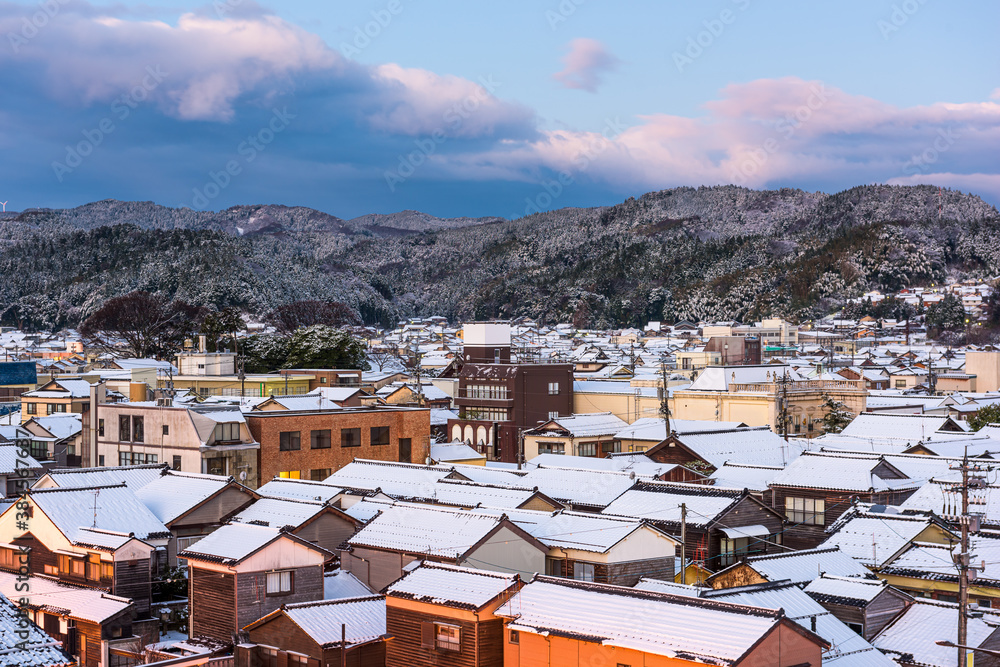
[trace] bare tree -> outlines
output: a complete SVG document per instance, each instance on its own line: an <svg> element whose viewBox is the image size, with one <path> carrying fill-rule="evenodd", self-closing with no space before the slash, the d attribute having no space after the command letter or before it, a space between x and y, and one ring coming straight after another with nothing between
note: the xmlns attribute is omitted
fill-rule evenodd
<svg viewBox="0 0 1000 667"><path fill-rule="evenodd" d="M368 359L378 367L379 372L383 372L386 365L394 359L398 358L389 347L373 347L368 350L367 355Z"/></svg>
<svg viewBox="0 0 1000 667"><path fill-rule="evenodd" d="M197 331L205 314L203 309L178 300L171 302L162 296L142 291L135 291L110 299L80 325L80 332L88 343L109 352L128 354L141 359L167 353L181 343L184 337Z"/></svg>
<svg viewBox="0 0 1000 667"><path fill-rule="evenodd" d="M336 327L342 327L361 324L361 319L351 307L343 303L335 301L325 301L305 300L282 305L269 313L266 318L269 323L275 326L279 332L289 334L300 328L320 324Z"/></svg>

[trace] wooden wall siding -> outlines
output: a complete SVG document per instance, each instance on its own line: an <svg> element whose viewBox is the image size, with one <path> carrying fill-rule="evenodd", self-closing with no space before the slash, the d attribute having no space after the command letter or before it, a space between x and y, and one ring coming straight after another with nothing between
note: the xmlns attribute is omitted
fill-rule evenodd
<svg viewBox="0 0 1000 667"><path fill-rule="evenodd" d="M229 642L237 628L235 575L200 569L193 561L189 561L190 634L210 637L220 641Z"/></svg>
<svg viewBox="0 0 1000 667"><path fill-rule="evenodd" d="M293 569L293 592L289 594L267 596L266 591L266 573L238 573L236 585L237 605L237 624L232 631L242 628L279 608L284 604L289 604L322 600L324 587L322 567L318 565Z"/></svg>
<svg viewBox="0 0 1000 667"><path fill-rule="evenodd" d="M134 604L139 617L145 617L149 615L151 602L151 575L149 559L141 559L133 561L119 561L114 564L115 579L113 591L115 595L132 598Z"/></svg>
<svg viewBox="0 0 1000 667"><path fill-rule="evenodd" d="M81 667L98 667L101 663L102 652L101 649L101 628L99 624L82 621L77 621L77 646L79 651L82 644L85 644L85 655L81 653L79 657L81 661ZM80 639L82 634L86 639Z"/></svg>
<svg viewBox="0 0 1000 667"><path fill-rule="evenodd" d="M674 575L674 557L639 560L609 564L569 559L560 559L555 561L557 569L555 576L574 579L575 564L578 562L594 564L594 581L598 583L606 583L632 587L643 577L673 581Z"/></svg>
<svg viewBox="0 0 1000 667"><path fill-rule="evenodd" d="M248 493L240 490L236 487L229 487L211 500L201 505L177 522L171 525L171 529L177 534L180 527L209 527L221 525L223 519L235 514L250 504L254 498Z"/></svg>
<svg viewBox="0 0 1000 667"><path fill-rule="evenodd" d="M295 533L296 535L330 551L336 553L339 546L356 532L354 524L342 517L330 512L325 513Z"/></svg>
<svg viewBox="0 0 1000 667"><path fill-rule="evenodd" d="M262 644L304 654L319 659L323 657L323 648L300 628L283 614L279 614L269 621L249 631L250 641L255 644Z"/></svg>
<svg viewBox="0 0 1000 667"><path fill-rule="evenodd" d="M877 596L865 609L865 638L869 640L873 638L894 620L897 616L908 608L912 603L907 597L890 588Z"/></svg>
<svg viewBox="0 0 1000 667"><path fill-rule="evenodd" d="M388 642L386 653L386 667L478 667L475 658L475 643L476 624L472 622L434 616L406 609L402 609L389 606L387 610L387 633L394 638ZM436 649L422 647L422 626L423 622L439 622L460 627L460 652ZM502 651L483 664L482 646L480 646L480 664L497 665L503 661Z"/></svg>
<svg viewBox="0 0 1000 667"><path fill-rule="evenodd" d="M14 539L13 543L19 546L23 545L29 547L31 550L29 554L29 565L32 574L43 574L45 565L57 566L57 556L35 537L32 533L28 532L21 536Z"/></svg>
<svg viewBox="0 0 1000 667"><path fill-rule="evenodd" d="M796 550L816 548L830 536L824 531L850 508L854 499L877 504L898 505L910 497L916 491L912 490L891 491L869 494L859 494L810 489L788 488L777 486L771 488L772 507L781 514L785 515L785 497L820 499L825 501L824 525L789 524L784 535L784 545Z"/></svg>
<svg viewBox="0 0 1000 667"><path fill-rule="evenodd" d="M352 552L341 551L341 568L351 572L373 590L380 591L400 577L403 573L402 567L419 559L415 556L392 551L384 551L361 547L354 547ZM430 560L455 564L453 560L447 561L435 558Z"/></svg>
<svg viewBox="0 0 1000 667"><path fill-rule="evenodd" d="M503 662L505 634L505 627L502 618L478 623L479 655L479 667L503 667Z"/></svg>

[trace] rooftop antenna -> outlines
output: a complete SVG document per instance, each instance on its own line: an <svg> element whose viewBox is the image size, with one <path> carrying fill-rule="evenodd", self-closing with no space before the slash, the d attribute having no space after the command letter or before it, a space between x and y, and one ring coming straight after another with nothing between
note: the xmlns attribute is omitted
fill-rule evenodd
<svg viewBox="0 0 1000 667"><path fill-rule="evenodd" d="M97 519L97 511L99 507L97 503L100 489L95 489L94 494L93 517L93 522L92 527L96 529Z"/></svg>

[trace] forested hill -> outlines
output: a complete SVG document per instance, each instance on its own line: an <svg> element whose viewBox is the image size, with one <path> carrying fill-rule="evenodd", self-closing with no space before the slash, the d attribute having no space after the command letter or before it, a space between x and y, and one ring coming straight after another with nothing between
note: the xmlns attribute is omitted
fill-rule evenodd
<svg viewBox="0 0 1000 667"><path fill-rule="evenodd" d="M307 299L347 302L366 322L388 324L406 315L439 314L455 319L527 316L588 326L635 325L651 319L752 319L775 313L801 320L828 314L848 298L873 288L891 289L961 277L987 278L1000 273L1000 214L978 197L936 187L862 186L832 195L790 189L758 191L732 186L666 189L607 208L557 210L510 221L497 218L445 220L414 211L344 220L312 209L280 206L241 206L216 213L167 208L147 202L102 201L69 210L32 210L0 217L0 308L3 323L50 328L75 325L107 298L140 288L200 305L235 306L260 315L283 303Z"/></svg>

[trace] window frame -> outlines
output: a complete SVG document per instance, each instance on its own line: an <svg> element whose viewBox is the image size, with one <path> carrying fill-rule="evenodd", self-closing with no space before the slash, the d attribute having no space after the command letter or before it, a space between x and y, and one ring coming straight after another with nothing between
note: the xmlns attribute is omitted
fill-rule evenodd
<svg viewBox="0 0 1000 667"><path fill-rule="evenodd" d="M216 442L239 442L242 438L242 431L240 422L218 422L215 427L213 433Z"/></svg>
<svg viewBox="0 0 1000 667"><path fill-rule="evenodd" d="M315 429L310 431L310 449L328 449L332 448L332 429Z"/></svg>
<svg viewBox="0 0 1000 667"><path fill-rule="evenodd" d="M131 426L131 415L125 415L119 414L119 425L118 442L131 442L132 427Z"/></svg>
<svg viewBox="0 0 1000 667"><path fill-rule="evenodd" d="M295 583L294 570L278 570L265 573L265 597L275 597L291 595L295 593ZM277 583L276 590L272 590L272 583L275 579ZM285 589L286 579L287 574L287 587Z"/></svg>
<svg viewBox="0 0 1000 667"><path fill-rule="evenodd" d="M795 496L786 496L785 501L785 515L787 519L793 523L799 524L825 526L825 499L808 498Z"/></svg>
<svg viewBox="0 0 1000 667"><path fill-rule="evenodd" d="M301 448L301 431L284 431L279 433L279 451L299 451Z"/></svg>
<svg viewBox="0 0 1000 667"><path fill-rule="evenodd" d="M371 446L388 446L391 442L391 434L389 426L374 426L370 428L370 442Z"/></svg>
<svg viewBox="0 0 1000 667"><path fill-rule="evenodd" d="M38 414L37 410L38 402L24 402L26 414L32 415L36 415Z"/></svg>
<svg viewBox="0 0 1000 667"><path fill-rule="evenodd" d="M356 427L354 428L342 428L340 431L340 446L343 448L361 447L361 427Z"/></svg>
<svg viewBox="0 0 1000 667"><path fill-rule="evenodd" d="M573 564L573 579L577 581L591 582L595 582L596 571L595 564L582 561L575 561Z"/></svg>
<svg viewBox="0 0 1000 667"><path fill-rule="evenodd" d="M455 652L461 652L461 643L462 627L453 624L434 622L434 648L437 650ZM452 633L454 633L454 641L450 638ZM443 636L442 630L446 631Z"/></svg>
<svg viewBox="0 0 1000 667"><path fill-rule="evenodd" d="M132 419L132 442L144 443L144 420L143 416L135 415Z"/></svg>

